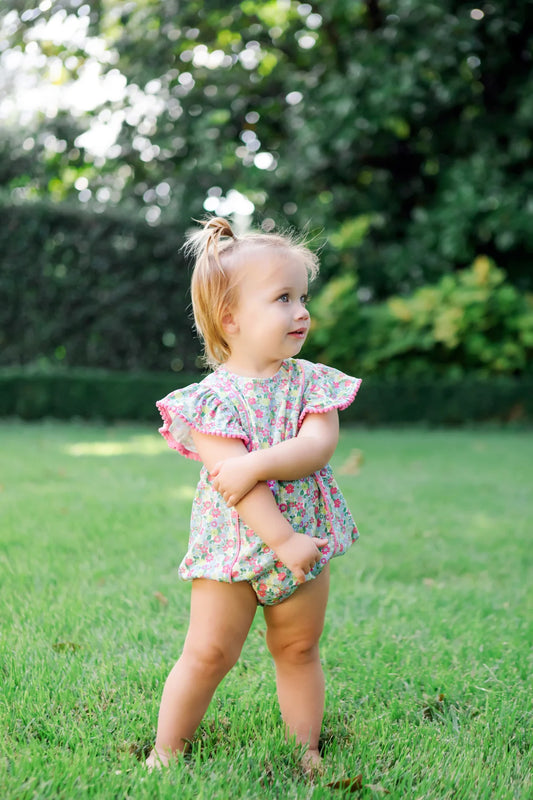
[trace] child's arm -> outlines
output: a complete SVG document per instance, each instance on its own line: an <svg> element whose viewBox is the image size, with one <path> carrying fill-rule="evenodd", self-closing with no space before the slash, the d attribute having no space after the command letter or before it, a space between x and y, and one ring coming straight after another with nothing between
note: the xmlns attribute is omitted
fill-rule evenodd
<svg viewBox="0 0 533 800"><path fill-rule="evenodd" d="M278 557L293 573L297 582L303 582L306 575L320 559L321 555L318 547L327 544L327 539L321 539L300 534L295 531L278 509L274 496L266 484L261 481L249 491L243 499L236 503L236 510L243 521L276 553ZM241 440L210 435L191 430L191 434L200 457L208 470L212 469L216 463L229 458L236 458L246 454L246 448Z"/></svg>
<svg viewBox="0 0 533 800"><path fill-rule="evenodd" d="M235 505L242 498L259 482L271 479L287 481L305 477L319 470L328 463L335 450L339 435L338 414L336 410L321 414L307 414L297 436L266 449L257 450L235 457L228 458L215 464L210 476L213 487L221 493L229 506Z"/></svg>

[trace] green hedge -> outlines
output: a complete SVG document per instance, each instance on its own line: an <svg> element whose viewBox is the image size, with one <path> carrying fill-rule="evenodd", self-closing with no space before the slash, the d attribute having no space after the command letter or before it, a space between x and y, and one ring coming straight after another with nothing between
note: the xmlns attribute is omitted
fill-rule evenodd
<svg viewBox="0 0 533 800"><path fill-rule="evenodd" d="M72 370L47 374L38 374L16 369L0 370L0 416L36 420L44 417L96 419L111 421L120 420L159 421L159 416L154 402L174 389L202 379L202 375L193 373L118 373L102 371ZM459 380L421 381L384 380L373 377L364 380L356 401L342 415L342 420L372 425L406 423L421 423L433 425L453 425L471 422L532 422L533 418L533 378L510 378L484 379L472 377Z"/></svg>
<svg viewBox="0 0 533 800"><path fill-rule="evenodd" d="M152 228L145 222L117 211L101 214L79 207L38 202L15 205L0 196L1 225L0 232L0 366L40 364L125 370L195 369L201 345L193 335L189 293L190 273L180 250L184 240L184 230L167 224Z"/></svg>
<svg viewBox="0 0 533 800"><path fill-rule="evenodd" d="M149 420L159 417L154 402L175 388L198 380L202 377L191 373L124 373L75 369L53 373L38 374L12 368L0 371L0 416L15 416L28 420L50 417L65 419L74 418L110 420Z"/></svg>

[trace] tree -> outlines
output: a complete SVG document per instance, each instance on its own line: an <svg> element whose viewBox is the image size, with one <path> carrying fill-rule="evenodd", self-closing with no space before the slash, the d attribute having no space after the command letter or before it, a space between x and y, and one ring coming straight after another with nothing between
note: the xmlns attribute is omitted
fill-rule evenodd
<svg viewBox="0 0 533 800"><path fill-rule="evenodd" d="M485 253L504 267L515 285L530 287L529 253L533 242L532 170L529 127L533 112L533 87L531 63L532 5L526 0L514 2L512 16L502 0L475 6L449 0L379 0L300 3L295 0L244 1L239 4L173 0L105 1L80 6L77 0L62 0L32 8L20 1L1 13L7 45L2 57L21 51L43 55L47 72L66 87L96 61L108 83L101 102L83 112L41 118L24 134L17 158L1 176L3 185L20 198L49 193L59 200L82 199L101 209L116 203L144 216L152 226L165 219L189 220L207 210L228 210L228 192L238 190L254 203L257 223L267 229L289 223L309 231L323 247L323 278L357 270L362 301L403 292L471 263L476 254ZM42 36L45 21L86 21L88 40L79 37L63 42ZM118 139L98 154L82 131L92 126L103 140L115 125ZM27 154L38 167L29 171Z"/></svg>

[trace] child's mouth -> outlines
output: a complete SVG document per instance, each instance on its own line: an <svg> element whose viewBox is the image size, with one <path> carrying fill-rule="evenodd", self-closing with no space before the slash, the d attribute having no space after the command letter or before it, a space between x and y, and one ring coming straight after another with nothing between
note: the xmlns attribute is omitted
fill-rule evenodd
<svg viewBox="0 0 533 800"><path fill-rule="evenodd" d="M305 328L301 328L303 329L299 329L292 331L289 332L289 335L292 336L296 338L304 338L307 334L307 329Z"/></svg>

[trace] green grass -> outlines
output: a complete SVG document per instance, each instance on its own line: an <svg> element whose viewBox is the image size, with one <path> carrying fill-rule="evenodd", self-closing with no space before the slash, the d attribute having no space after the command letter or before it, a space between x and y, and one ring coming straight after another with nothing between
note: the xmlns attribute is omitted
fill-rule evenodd
<svg viewBox="0 0 533 800"><path fill-rule="evenodd" d="M332 562L332 591L322 649L328 689L323 738L326 774L315 786L305 782L297 770L297 753L284 740L276 702L273 669L264 641L264 622L259 611L239 663L218 690L188 759L162 775L146 775L137 758L153 740L162 684L180 650L187 624L189 586L177 580L176 570L186 545L189 512L199 467L170 451L151 427L50 424L25 425L5 421L0 427L0 799L43 798L195 798L380 798L386 788L394 799L532 798L531 530L533 518L532 433L512 430L345 430L333 464L340 468L354 447L364 452L359 475L337 474L361 531L361 541L344 557ZM364 786L356 795L324 784L362 774Z"/></svg>

